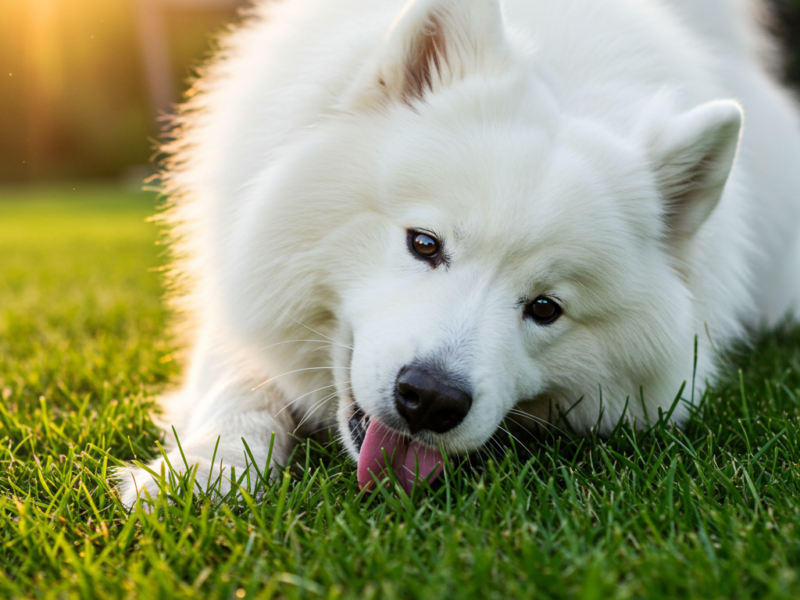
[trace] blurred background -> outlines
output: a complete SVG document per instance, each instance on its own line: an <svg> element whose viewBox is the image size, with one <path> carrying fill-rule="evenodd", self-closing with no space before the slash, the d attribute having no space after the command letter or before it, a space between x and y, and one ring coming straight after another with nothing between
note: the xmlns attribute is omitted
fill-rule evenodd
<svg viewBox="0 0 800 600"><path fill-rule="evenodd" d="M214 38L237 19L237 10L247 3L243 0L0 0L0 183L21 183L84 179L121 179L134 182L143 180L165 115L181 97L193 72L210 53ZM800 81L800 0L771 0L777 15L775 29L786 45L785 78L795 84Z"/></svg>
<svg viewBox="0 0 800 600"><path fill-rule="evenodd" d="M242 0L0 0L0 182L16 183L41 182L67 179L127 179L135 182L144 178L164 116L180 98L195 68L207 57L213 45L212 40L237 18L237 9L246 3Z"/></svg>

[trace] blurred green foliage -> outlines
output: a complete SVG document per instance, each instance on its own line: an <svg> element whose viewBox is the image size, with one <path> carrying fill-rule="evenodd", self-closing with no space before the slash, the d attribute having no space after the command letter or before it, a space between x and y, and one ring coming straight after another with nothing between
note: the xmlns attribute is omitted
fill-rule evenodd
<svg viewBox="0 0 800 600"><path fill-rule="evenodd" d="M341 600L797 600L800 590L800 328L784 328L756 337L746 349L723 355L721 379L706 395L683 432L655 419L647 433L620 426L608 440L543 434L535 444L493 448L448 465L438 487L419 486L407 496L396 482L360 494L356 466L338 444L298 446L295 466L271 482L239 480L246 492L221 498L181 477L167 477L152 514L139 507L130 513L120 504L110 470L121 460L154 458L162 436L151 421L152 398L177 381L181 354L168 334L169 313L162 300L156 227L144 219L156 209L153 194L125 193L112 185L55 185L0 188L0 600L154 599Z"/></svg>

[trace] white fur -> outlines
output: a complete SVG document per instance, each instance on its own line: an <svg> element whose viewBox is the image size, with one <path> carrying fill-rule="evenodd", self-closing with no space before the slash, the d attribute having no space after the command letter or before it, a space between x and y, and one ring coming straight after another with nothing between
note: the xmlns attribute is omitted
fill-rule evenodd
<svg viewBox="0 0 800 600"><path fill-rule="evenodd" d="M470 384L474 403L464 422L444 435L422 432L418 440L463 453L484 445L513 407L547 420L562 412L579 433L597 424L606 434L624 414L640 425L670 406L683 381L692 381L695 337L698 341L695 400L717 370L715 354L761 321L772 325L797 306L800 295L800 133L795 105L767 70L771 51L756 22L757 5L740 0L387 0L289 0L259 4L245 26L230 35L219 57L196 84L197 94L184 110L168 176L176 272L194 348L184 386L165 403L164 421L176 428L189 463L198 465L201 485L220 474L210 461L218 437L217 461L244 471L243 437L263 469L274 430L273 463L286 462L296 430L305 434L337 425L351 455L358 456L346 426L353 396L368 414L402 430L392 399L398 369L423 357ZM434 269L412 256L406 245L406 229L423 229L441 236L450 264ZM559 299L565 315L546 328L523 317L522 302L546 294ZM156 485L142 469L122 470L122 500L131 505L144 485L154 494ZM690 412L682 402L672 417L681 424ZM172 466L184 470L177 448L169 453Z"/></svg>

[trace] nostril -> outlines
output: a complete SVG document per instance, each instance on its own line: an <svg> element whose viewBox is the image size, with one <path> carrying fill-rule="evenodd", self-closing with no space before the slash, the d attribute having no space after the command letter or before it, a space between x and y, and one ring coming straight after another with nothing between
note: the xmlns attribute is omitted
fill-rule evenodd
<svg viewBox="0 0 800 600"><path fill-rule="evenodd" d="M406 421L412 434L422 430L428 430L438 433L445 433L460 424L469 412L472 402L471 395L460 387L456 387L447 376L435 375L429 370L420 366L408 366L401 371L397 378L395 400L397 412Z"/></svg>
<svg viewBox="0 0 800 600"><path fill-rule="evenodd" d="M459 399L454 407L441 410L432 410L426 415L424 428L439 433L444 433L454 428L462 422L468 413L471 402Z"/></svg>
<svg viewBox="0 0 800 600"><path fill-rule="evenodd" d="M420 396L417 390L412 386L402 383L398 383L397 388L398 393L402 400L403 404L410 408L417 408L421 402Z"/></svg>

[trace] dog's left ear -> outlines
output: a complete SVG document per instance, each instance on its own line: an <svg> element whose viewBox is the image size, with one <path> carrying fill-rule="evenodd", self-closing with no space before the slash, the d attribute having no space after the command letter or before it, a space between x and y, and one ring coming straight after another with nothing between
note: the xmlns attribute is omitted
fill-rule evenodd
<svg viewBox="0 0 800 600"><path fill-rule="evenodd" d="M721 197L731 171L738 148L743 118L742 108L737 102L730 100L719 100L702 105L672 120L651 145L651 159L666 205L664 210L670 237L680 240L693 236L713 211Z"/></svg>
<svg viewBox="0 0 800 600"><path fill-rule="evenodd" d="M498 0L410 0L390 30L384 42L380 59L377 83L390 98L408 102L420 99L470 74L496 71L506 58L505 32Z"/></svg>

